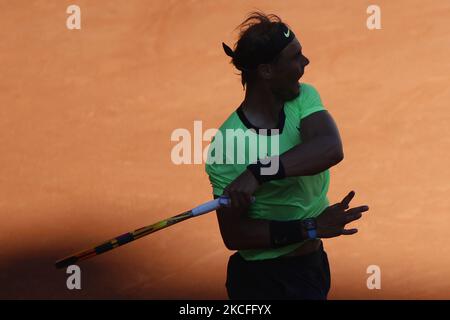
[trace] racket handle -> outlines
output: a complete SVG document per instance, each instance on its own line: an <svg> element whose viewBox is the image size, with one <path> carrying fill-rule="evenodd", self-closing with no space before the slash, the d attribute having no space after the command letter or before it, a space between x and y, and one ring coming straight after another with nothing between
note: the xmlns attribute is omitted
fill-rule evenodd
<svg viewBox="0 0 450 320"><path fill-rule="evenodd" d="M194 209L191 210L193 216L197 216L217 209L222 206L229 206L231 202L228 196L220 196L220 197L214 200L212 200L194 208ZM251 200L252 203L256 201L254 195Z"/></svg>

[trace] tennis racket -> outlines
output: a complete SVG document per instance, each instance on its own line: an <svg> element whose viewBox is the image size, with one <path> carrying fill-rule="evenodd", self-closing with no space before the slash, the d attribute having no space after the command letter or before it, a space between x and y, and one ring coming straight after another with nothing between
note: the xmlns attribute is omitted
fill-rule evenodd
<svg viewBox="0 0 450 320"><path fill-rule="evenodd" d="M105 242L97 246L74 254L59 260L55 263L55 267L59 269L67 267L83 260L88 259L106 252L160 230L180 222L215 210L222 206L228 206L230 203L230 199L224 195L214 200L209 201L192 209L172 217L124 234Z"/></svg>

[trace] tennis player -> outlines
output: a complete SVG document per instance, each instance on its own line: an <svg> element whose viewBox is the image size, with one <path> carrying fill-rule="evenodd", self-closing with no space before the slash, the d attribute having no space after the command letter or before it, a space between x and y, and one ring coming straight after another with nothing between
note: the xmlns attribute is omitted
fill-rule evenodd
<svg viewBox="0 0 450 320"><path fill-rule="evenodd" d="M299 41L292 30L277 16L254 11L240 26L239 38L233 50L224 43L223 47L235 67L241 71L241 78L245 93L244 100L220 127L210 146L206 170L213 188L214 198L227 194L231 199L231 206L216 210L222 237L227 248L236 251L228 261L226 288L230 299L309 299L326 300L331 284L329 263L321 239L355 234L358 229L346 229L347 224L360 218L369 207L363 206L349 209L349 204L356 193L351 192L340 202L330 206L327 196L330 182L329 168L343 160L343 147L337 127L332 117L323 105L318 92L312 85L299 82L309 62ZM251 160L252 151L257 150L258 158ZM245 139L237 138L244 131ZM251 203L252 195L256 200Z"/></svg>

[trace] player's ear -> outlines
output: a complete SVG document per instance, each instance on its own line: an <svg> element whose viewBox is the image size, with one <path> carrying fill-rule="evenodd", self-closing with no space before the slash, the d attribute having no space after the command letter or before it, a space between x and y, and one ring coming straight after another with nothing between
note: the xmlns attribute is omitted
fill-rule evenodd
<svg viewBox="0 0 450 320"><path fill-rule="evenodd" d="M272 66L269 64L259 64L257 68L257 72L259 76L260 77L265 80L268 80L272 78Z"/></svg>

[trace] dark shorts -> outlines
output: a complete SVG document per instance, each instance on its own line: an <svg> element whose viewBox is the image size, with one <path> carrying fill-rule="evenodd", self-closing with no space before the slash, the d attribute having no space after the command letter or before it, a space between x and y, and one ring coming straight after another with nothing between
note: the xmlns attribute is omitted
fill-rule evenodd
<svg viewBox="0 0 450 320"><path fill-rule="evenodd" d="M322 244L317 251L306 255L254 261L245 261L238 252L230 256L228 264L226 285L228 296L231 300L254 299L277 299L290 300L294 299L315 300L326 300L330 287L331 279L328 258Z"/></svg>

